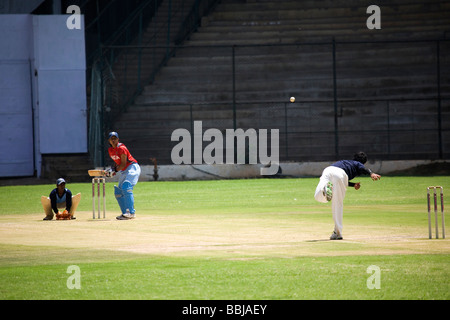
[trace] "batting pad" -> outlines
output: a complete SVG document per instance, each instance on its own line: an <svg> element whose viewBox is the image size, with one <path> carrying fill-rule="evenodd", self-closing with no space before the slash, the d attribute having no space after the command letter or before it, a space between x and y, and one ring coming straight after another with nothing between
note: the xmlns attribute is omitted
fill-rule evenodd
<svg viewBox="0 0 450 320"><path fill-rule="evenodd" d="M132 185L129 181L125 181L122 185L122 189L124 201L125 209L129 209L130 214L131 213L135 213L134 204L133 186Z"/></svg>
<svg viewBox="0 0 450 320"><path fill-rule="evenodd" d="M126 207L125 200L123 192L123 190L116 186L114 186L114 193L117 201L121 210L121 211L123 215L126 211Z"/></svg>

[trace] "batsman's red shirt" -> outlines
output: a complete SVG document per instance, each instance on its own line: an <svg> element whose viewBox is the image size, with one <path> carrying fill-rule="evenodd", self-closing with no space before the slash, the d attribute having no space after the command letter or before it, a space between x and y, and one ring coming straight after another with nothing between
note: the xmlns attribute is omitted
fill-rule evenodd
<svg viewBox="0 0 450 320"><path fill-rule="evenodd" d="M107 150L110 156L116 164L118 167L121 163L121 154L125 154L127 158L127 164L125 168L122 171L126 170L130 164L134 163L138 163L133 157L130 153L126 146L122 143L119 143L117 147L115 148L111 147Z"/></svg>

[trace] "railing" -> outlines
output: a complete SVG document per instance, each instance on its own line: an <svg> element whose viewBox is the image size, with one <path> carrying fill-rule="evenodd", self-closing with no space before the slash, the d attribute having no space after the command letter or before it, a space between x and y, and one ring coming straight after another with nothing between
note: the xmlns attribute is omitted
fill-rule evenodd
<svg viewBox="0 0 450 320"><path fill-rule="evenodd" d="M450 156L450 98L442 98L443 112L439 118L437 98L417 99L338 100L338 114L337 129L334 125L334 101L330 99L326 101L296 100L294 104L287 101L253 102L237 102L235 110L232 102L191 103L153 104L146 106L147 112L136 115L135 120L119 128L125 141L132 141L133 155L142 163L148 163L150 157L158 158L158 164L171 164L171 151L180 141L171 141L171 136L175 129L184 128L191 132L191 143L201 143L202 150L212 142L208 140L203 141L201 136L194 141L194 136L198 134L194 129L195 121L202 121L202 133L209 129L218 129L225 137L226 129L233 129L235 124L239 130L256 129L268 129L268 134L275 129L279 131L279 151L280 161L328 161L351 156L357 151L362 150L370 155L371 160L396 160L439 159L441 151L445 160ZM130 136L130 131L136 132L136 136ZM336 140L339 144L336 156ZM439 121L444 125L439 129ZM271 154L270 143L268 153Z"/></svg>
<svg viewBox="0 0 450 320"><path fill-rule="evenodd" d="M104 161L104 156L100 150L104 149L104 136L108 128L102 124L111 122L112 117L125 110L128 105L142 92L143 85L152 81L160 68L166 64L170 57L175 54L174 42L181 43L183 39L196 30L199 24L199 19L210 10L219 0L144 0L139 2L121 23L120 27L113 33L106 32L103 20L107 19L109 10L116 10L117 0L112 0L100 11L97 3L97 17L92 19L86 27L86 33L97 37L98 49L92 48L87 58L88 64L88 71L91 75L87 82L90 88L90 115L89 138L90 152L96 165L102 165ZM125 79L119 86L116 82L116 73L127 74L129 65L136 67L137 74L131 80ZM151 68L143 71L142 64L143 59L152 61ZM143 57L143 48L149 46L154 48ZM139 49L131 53L126 49L130 46L138 46ZM88 4L92 5L94 1L86 1L83 8ZM162 4L168 5L165 11L161 9Z"/></svg>
<svg viewBox="0 0 450 320"><path fill-rule="evenodd" d="M210 46L173 46L170 50L177 50L179 57L187 51L193 51L199 56L213 53L212 58L222 57L217 63L218 70L204 75L204 92L198 97L207 100L190 102L169 100L165 103L151 98L146 106L157 122L158 107L163 104L165 112L179 118L182 113L187 114L182 123L173 121L173 125L191 129L194 120L208 120L208 126L224 129L223 122L227 123L227 128L279 128L282 160L318 160L346 155L356 148L363 148L379 159L443 159L450 155L450 100L449 67L446 57L450 55L450 40L426 40L422 41L383 41L361 42L337 41L310 43L260 45ZM273 98L269 96L255 97L251 92L241 89L256 79L283 79L283 71L287 75L298 74L290 89ZM152 141L161 141L163 151L154 157L166 160L171 148L170 134L173 129L170 118L165 118L168 124L164 133L154 121L156 129L153 134L151 128L145 127L145 135L152 135ZM270 67L251 69L255 64L254 55L264 56L288 51L292 56L292 61L283 61L283 68L275 70L278 61L273 61ZM116 75L115 83L124 84L129 79L138 77L141 66L128 61L124 72ZM143 46L113 46L110 50L122 50L124 55L132 52L167 49L167 47ZM177 75L173 80L182 81L181 90L187 85L184 75ZM216 115L210 118L199 110L217 110ZM176 83L169 83L165 96L172 97L171 88L175 88ZM298 98L294 104L288 103L288 91ZM215 95L210 85L219 87L220 94ZM105 126L112 125L112 118L105 119ZM368 79L374 79L377 87L371 88L372 83ZM150 85L145 94L153 94ZM194 74L198 72L195 66L189 73ZM103 87L109 93L111 84ZM210 100L203 97L212 94ZM223 110L224 117L217 115ZM107 115L115 114L112 109ZM309 63L296 63L305 60ZM362 55L365 51L370 57Z"/></svg>
<svg viewBox="0 0 450 320"><path fill-rule="evenodd" d="M85 28L87 53L87 65L90 66L102 55L102 46L107 45L129 45L136 37L130 32L137 34L139 30L136 26L141 22L141 27L151 19L156 11L162 0L144 0L129 2L118 0L114 0L100 3L99 0L84 0L80 7L82 12L85 16L86 24ZM145 13L145 20L142 13ZM124 33L127 36L123 37Z"/></svg>

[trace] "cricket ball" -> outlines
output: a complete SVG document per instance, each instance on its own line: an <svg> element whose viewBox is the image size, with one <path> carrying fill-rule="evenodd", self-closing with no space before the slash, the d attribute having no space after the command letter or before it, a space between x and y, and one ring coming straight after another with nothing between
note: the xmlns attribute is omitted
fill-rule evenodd
<svg viewBox="0 0 450 320"><path fill-rule="evenodd" d="M295 102L295 97L290 97L290 101L291 103Z"/></svg>

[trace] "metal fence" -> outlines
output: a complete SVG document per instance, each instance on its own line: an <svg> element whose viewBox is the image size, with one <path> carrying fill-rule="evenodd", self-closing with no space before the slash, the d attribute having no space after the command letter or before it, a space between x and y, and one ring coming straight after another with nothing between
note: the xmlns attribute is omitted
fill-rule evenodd
<svg viewBox="0 0 450 320"><path fill-rule="evenodd" d="M104 158L103 151L105 144L102 138L113 118L125 110L142 91L144 86L152 80L158 71L175 53L174 45L180 43L198 28L201 17L212 10L219 0L141 0L131 3L112 0L101 8L98 2L85 0L81 10L87 5L96 6L97 17L87 18L89 22L86 27L88 56L88 82L90 98L89 110L90 118L89 139L91 156L95 165L100 166L104 164ZM123 76L119 84L116 78L117 72Z"/></svg>
<svg viewBox="0 0 450 320"><path fill-rule="evenodd" d="M170 152L174 144L169 138L175 128L191 129L194 121L203 120L205 128L232 129L263 128L280 130L280 161L325 161L348 156L358 150L364 150L374 159L442 159L450 157L450 40L426 40L421 41L387 41L357 42L333 41L318 43L277 44L252 46L246 45L203 47L174 46L172 52L177 52L177 57L210 55L209 63L217 67L211 76L197 79L206 89L190 101L160 101L152 95L152 86L147 87L146 92L150 97L139 98L133 109L137 113L128 113L119 117L115 115L128 106L130 100L119 96L134 92L137 86L126 81L142 74L142 61L127 59L120 72L109 71L116 77L103 91L106 95L104 106L108 111L104 120L104 131L121 126L120 121L128 121L123 128L124 136L132 140L144 164L151 156L159 159L158 163L170 163ZM138 49L142 55L162 47L148 46L109 47L111 51L119 48L123 55L133 55ZM177 82L186 87L188 78L196 72L194 68L186 74L180 73L167 86L166 97L171 97ZM257 98L250 85L256 79L272 83L273 89ZM115 99L111 99L113 85L122 87ZM296 97L295 103L288 102L290 94ZM208 91L213 87L218 87L220 93ZM288 60L277 61L283 54ZM279 84L288 78L287 84Z"/></svg>

